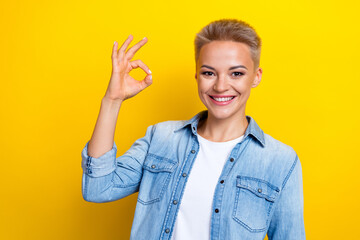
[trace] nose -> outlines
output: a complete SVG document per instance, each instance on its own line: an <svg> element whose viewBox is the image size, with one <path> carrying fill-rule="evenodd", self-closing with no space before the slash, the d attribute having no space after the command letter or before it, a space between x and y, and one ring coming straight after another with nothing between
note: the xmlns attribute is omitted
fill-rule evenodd
<svg viewBox="0 0 360 240"><path fill-rule="evenodd" d="M228 90L229 88L228 80L227 80L225 76L220 76L220 74L218 78L217 78L213 87L214 90L218 92L224 92Z"/></svg>

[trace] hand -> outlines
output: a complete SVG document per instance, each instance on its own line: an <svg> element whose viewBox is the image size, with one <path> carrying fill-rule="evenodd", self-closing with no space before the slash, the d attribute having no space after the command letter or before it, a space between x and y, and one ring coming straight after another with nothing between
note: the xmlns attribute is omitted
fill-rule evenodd
<svg viewBox="0 0 360 240"><path fill-rule="evenodd" d="M118 101L116 100L123 101L134 96L147 87L152 84L152 79L151 72L147 66L140 60L130 61L133 57L136 52L147 42L147 38L143 39L136 44L125 52L125 51L134 37L130 34L126 41L122 45L118 51L117 48L119 43L115 42L113 47L112 54L112 73L111 78L106 91L105 97L111 100ZM145 78L141 81L136 80L128 74L133 69L137 68L139 67L147 74Z"/></svg>

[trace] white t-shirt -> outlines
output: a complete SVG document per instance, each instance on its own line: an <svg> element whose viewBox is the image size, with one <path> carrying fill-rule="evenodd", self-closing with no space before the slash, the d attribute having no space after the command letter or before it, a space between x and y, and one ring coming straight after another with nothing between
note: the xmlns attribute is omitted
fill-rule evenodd
<svg viewBox="0 0 360 240"><path fill-rule="evenodd" d="M220 180L219 179L224 165L235 145L243 139L243 135L233 140L225 142L213 142L201 137L198 133L198 138L200 146L199 151L189 175L176 219L171 240L190 240L194 239L199 240L210 240L210 225L212 209L213 198L216 186Z"/></svg>

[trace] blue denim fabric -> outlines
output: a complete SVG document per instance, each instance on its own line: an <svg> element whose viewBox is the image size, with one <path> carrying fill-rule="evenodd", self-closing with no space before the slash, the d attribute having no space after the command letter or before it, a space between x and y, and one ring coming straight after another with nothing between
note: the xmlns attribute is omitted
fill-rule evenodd
<svg viewBox="0 0 360 240"><path fill-rule="evenodd" d="M137 240L170 239L186 183L199 148L199 143L197 139L197 126L200 119L207 116L208 111L202 111L188 121L171 121L161 122L148 127L145 136L135 141L129 150L121 156L116 158L117 147L114 141L112 149L97 158L90 157L87 153L88 141L82 151L82 191L83 197L86 201L99 203L115 201L138 191L138 197L131 232L131 239ZM302 170L300 161L294 149L263 132L252 117L245 115L249 123L242 141L233 148L230 155L223 168L213 199L213 211L211 217L211 240L225 239L258 240L263 239L267 233L269 240L300 240L305 239L305 231L303 213L303 201Z"/></svg>

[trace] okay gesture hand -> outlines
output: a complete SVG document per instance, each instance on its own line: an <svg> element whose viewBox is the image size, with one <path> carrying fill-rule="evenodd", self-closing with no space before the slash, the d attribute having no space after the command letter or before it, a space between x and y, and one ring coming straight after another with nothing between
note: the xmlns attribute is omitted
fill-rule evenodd
<svg viewBox="0 0 360 240"><path fill-rule="evenodd" d="M130 35L122 45L118 51L117 49L119 44L115 41L112 52L112 71L111 78L106 91L105 97L111 100L116 100L123 101L134 96L147 87L152 84L152 77L151 72L146 64L143 63L140 59L131 61L135 53L147 42L147 38L144 38L132 47L125 51L128 47L134 36ZM145 78L141 81L136 80L132 77L129 74L132 69L138 68L139 67L147 74Z"/></svg>

